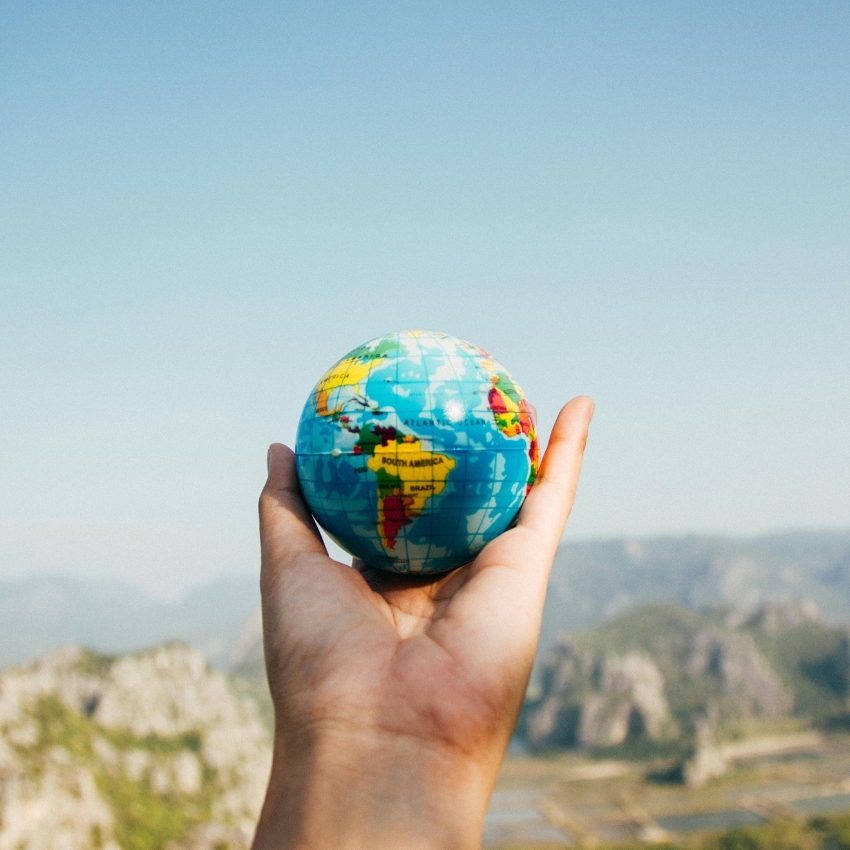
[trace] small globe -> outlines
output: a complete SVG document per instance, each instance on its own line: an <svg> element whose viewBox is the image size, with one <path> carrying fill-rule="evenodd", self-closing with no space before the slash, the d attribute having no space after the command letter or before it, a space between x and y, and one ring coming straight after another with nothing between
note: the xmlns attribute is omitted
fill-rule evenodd
<svg viewBox="0 0 850 850"><path fill-rule="evenodd" d="M451 336L421 330L389 334L361 345L333 366L317 384L304 407L296 440L297 470L303 494L316 520L339 545L370 566L398 573L438 573L468 562L489 542L512 524L538 472L538 445L535 415L520 387L500 364L480 347Z"/></svg>

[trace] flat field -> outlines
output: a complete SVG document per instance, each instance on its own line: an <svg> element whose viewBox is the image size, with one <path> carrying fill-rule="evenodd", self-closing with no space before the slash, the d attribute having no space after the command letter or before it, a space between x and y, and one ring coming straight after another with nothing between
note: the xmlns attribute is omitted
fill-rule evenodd
<svg viewBox="0 0 850 850"><path fill-rule="evenodd" d="M686 846L697 842L707 834L739 826L763 824L778 820L801 824L818 815L828 816L850 810L850 735L807 733L747 740L733 746L727 754L732 767L726 775L698 788L689 788L677 781L673 764L662 760L634 761L592 760L571 754L542 758L513 755L506 760L487 816L484 840L484 848L598 847L641 842L670 842Z"/></svg>

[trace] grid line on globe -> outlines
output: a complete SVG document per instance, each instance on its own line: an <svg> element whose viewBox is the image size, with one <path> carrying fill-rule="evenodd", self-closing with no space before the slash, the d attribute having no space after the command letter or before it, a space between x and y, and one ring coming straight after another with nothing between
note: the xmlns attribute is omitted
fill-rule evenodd
<svg viewBox="0 0 850 850"><path fill-rule="evenodd" d="M296 443L297 468L303 494L319 525L347 551L369 565L394 572L421 573L442 572L472 560L479 550L511 525L536 477L539 453L535 415L522 390L506 369L484 350L455 337L426 331L405 331L381 337L359 346L331 367L311 392L300 421Z"/></svg>
<svg viewBox="0 0 850 850"><path fill-rule="evenodd" d="M467 496L467 480L465 476L466 467L463 467L464 477L457 483L462 487L463 499L462 506L466 504ZM457 512L456 523L453 534L455 537L459 534L460 527L464 519L464 512L461 510ZM449 356L449 361L459 390L462 394L461 386L461 382L453 361ZM446 350L441 339L439 340L441 349ZM451 354L448 350L446 353Z"/></svg>
<svg viewBox="0 0 850 850"><path fill-rule="evenodd" d="M434 535L433 530L433 525L434 515L433 511L428 511L428 507L423 507L423 512L429 521L430 532L427 538L427 546L425 558L425 563L429 562ZM422 358L423 370L425 376L426 384L430 387L430 378L428 372L428 359L422 349L420 338L416 338L416 344ZM434 468L432 464L430 468L430 478L432 493L436 491L436 483L434 479ZM433 435L433 426L431 426L431 439L432 451L434 446ZM407 536L405 533L405 545L407 549ZM437 342L439 346L439 338Z"/></svg>

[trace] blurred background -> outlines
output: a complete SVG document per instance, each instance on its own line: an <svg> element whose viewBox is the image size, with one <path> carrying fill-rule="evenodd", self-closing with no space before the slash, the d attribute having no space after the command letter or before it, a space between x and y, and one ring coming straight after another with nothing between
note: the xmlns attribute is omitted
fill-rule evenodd
<svg viewBox="0 0 850 850"><path fill-rule="evenodd" d="M9 2L0 13L0 847L241 848L248 844L268 765L268 714L259 641L256 507L269 442L292 442L302 405L323 371L360 342L392 331L420 327L461 336L489 350L511 370L539 411L543 435L567 398L586 392L597 404L578 500L553 571L539 656L520 726L487 820L487 847L562 846L636 841L719 842L729 827L765 843L839 841L850 806L850 351L850 102L850 5L824 1L808 3L195 3Z"/></svg>

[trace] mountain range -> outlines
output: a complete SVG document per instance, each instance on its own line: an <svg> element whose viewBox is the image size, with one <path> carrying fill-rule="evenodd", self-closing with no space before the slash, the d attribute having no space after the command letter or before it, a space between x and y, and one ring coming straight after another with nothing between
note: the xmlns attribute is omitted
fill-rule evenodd
<svg viewBox="0 0 850 850"><path fill-rule="evenodd" d="M576 633L646 603L673 601L694 610L717 609L748 611L767 601L813 600L827 622L850 622L850 531L785 533L751 538L691 536L677 538L625 539L564 543L559 547L552 570L543 621L540 658L561 632ZM104 653L124 653L178 638L200 649L211 664L221 668L244 663L245 644L253 639L249 620L260 599L256 574L225 577L197 588L175 603L158 602L131 585L57 577L42 577L0 583L0 668L30 660L61 644L80 644Z"/></svg>
<svg viewBox="0 0 850 850"><path fill-rule="evenodd" d="M256 576L224 577L201 586L174 602L162 602L152 599L134 586L117 582L85 580L60 576L48 576L0 583L0 668L32 660L58 646L75 643L106 654L126 653L173 640L183 640L199 649L214 667L228 667L230 654L247 619L259 603L259 584Z"/></svg>
<svg viewBox="0 0 850 850"><path fill-rule="evenodd" d="M814 602L827 622L850 622L850 531L823 531L819 532L795 532L743 538L696 535L649 539L617 539L562 544L557 552L548 589L540 646L543 651L560 633L581 631L638 606L660 601L677 602L695 611L718 607L747 612L764 603L806 599Z"/></svg>

